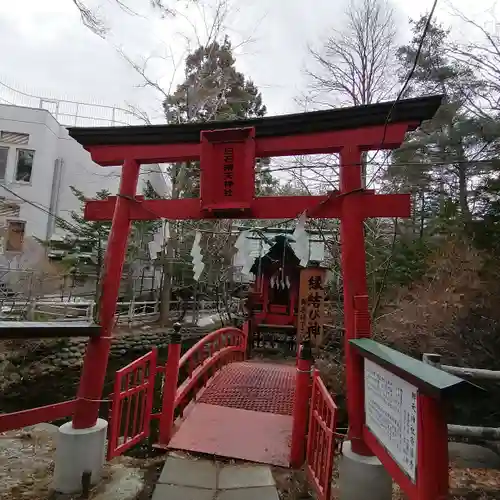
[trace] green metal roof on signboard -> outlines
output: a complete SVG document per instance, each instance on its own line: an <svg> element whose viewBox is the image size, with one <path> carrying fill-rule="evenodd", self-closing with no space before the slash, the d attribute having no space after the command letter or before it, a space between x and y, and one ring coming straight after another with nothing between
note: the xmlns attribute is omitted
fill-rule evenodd
<svg viewBox="0 0 500 500"><path fill-rule="evenodd" d="M363 356L417 387L423 392L437 398L442 398L450 396L457 392L459 392L466 386L479 388L465 380L455 376L433 366L399 352L389 347L368 338L355 339L350 340L350 344L360 351Z"/></svg>

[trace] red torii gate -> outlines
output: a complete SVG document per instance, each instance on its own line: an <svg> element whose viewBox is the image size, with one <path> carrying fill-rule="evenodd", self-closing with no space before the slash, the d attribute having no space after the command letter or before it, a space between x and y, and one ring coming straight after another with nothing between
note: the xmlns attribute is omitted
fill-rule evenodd
<svg viewBox="0 0 500 500"><path fill-rule="evenodd" d="M375 217L410 217L410 194L378 195L362 186L362 154L369 150L395 149L401 145L407 131L417 128L423 120L431 119L441 104L442 95L325 111L237 121L171 125L70 129L70 135L87 149L95 162L103 166L123 165L118 196L99 201L94 200L86 202L85 215L86 220L113 221L106 252L100 311L101 336L90 339L84 361L73 425L77 429L90 428L96 423L105 377L120 282L131 221L158 219L207 219L224 218L247 219L285 219L297 217L305 211L312 218L339 218L342 244L341 260L344 288L345 353L349 436L353 452L363 455L373 455L363 440L364 406L363 364L361 356L348 344L351 339L370 336L363 220ZM255 197L255 158L311 154L338 153L340 157L340 190L319 196ZM146 200L136 194L140 164L180 162L192 160L201 161L200 199Z"/></svg>

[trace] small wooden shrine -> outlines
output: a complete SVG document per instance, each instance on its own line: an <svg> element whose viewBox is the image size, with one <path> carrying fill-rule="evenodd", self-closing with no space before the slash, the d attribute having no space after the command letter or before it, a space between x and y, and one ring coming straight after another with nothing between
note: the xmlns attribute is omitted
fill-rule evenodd
<svg viewBox="0 0 500 500"><path fill-rule="evenodd" d="M256 325L269 325L284 326L296 324L301 265L290 243L294 241L289 236L279 235L274 238L275 243L271 247L266 254L255 259L250 271L255 277L255 281L252 294L252 307Z"/></svg>

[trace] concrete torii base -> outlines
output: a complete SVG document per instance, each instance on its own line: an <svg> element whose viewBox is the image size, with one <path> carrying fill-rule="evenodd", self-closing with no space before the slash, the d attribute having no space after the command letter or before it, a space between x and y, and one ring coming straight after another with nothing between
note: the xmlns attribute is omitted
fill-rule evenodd
<svg viewBox="0 0 500 500"><path fill-rule="evenodd" d="M342 444L342 454L339 465L339 480L340 500L391 500L392 496L392 479L376 456L368 457L356 454L352 451L351 442L347 441Z"/></svg>
<svg viewBox="0 0 500 500"><path fill-rule="evenodd" d="M93 486L100 480L105 460L106 434L108 422L99 418L97 422L92 428L82 429L74 429L71 422L67 422L60 427L58 431L53 487L56 492L69 494L82 492L82 474L91 473L90 482Z"/></svg>

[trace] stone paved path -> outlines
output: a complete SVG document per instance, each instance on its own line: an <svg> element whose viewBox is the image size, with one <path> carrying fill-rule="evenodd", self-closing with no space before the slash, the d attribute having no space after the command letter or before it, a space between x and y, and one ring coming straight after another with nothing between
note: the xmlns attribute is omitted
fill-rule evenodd
<svg viewBox="0 0 500 500"><path fill-rule="evenodd" d="M190 458L184 458L170 455L167 459L153 494L152 500L258 500L280 500L277 491L270 467L252 464L222 464L207 460Z"/></svg>

